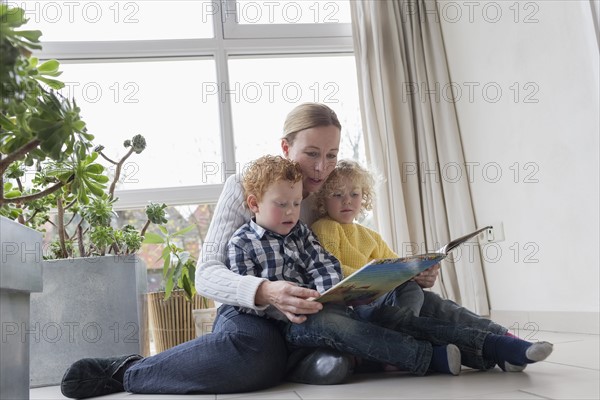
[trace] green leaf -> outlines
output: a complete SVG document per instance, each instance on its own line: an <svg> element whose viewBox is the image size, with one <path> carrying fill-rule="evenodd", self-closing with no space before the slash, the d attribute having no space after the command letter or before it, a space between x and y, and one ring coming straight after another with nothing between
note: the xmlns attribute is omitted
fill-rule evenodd
<svg viewBox="0 0 600 400"><path fill-rule="evenodd" d="M164 226L160 225L158 227L161 232L165 235L168 235L168 231L167 230Z"/></svg>
<svg viewBox="0 0 600 400"><path fill-rule="evenodd" d="M83 129L85 126L85 122L80 120L73 123L74 130L75 129L83 130ZM87 133L82 132L81 134L86 140L91 141L94 139L94 135ZM80 127L81 125L81 129Z"/></svg>
<svg viewBox="0 0 600 400"><path fill-rule="evenodd" d="M4 4L2 4L2 9L1 15L2 19L1 19L3 23L6 23L12 26L18 26L22 25L25 21L25 16L24 18L25 13L23 9L19 8L9 8Z"/></svg>
<svg viewBox="0 0 600 400"><path fill-rule="evenodd" d="M96 163L88 165L85 169L87 171L86 172L94 174L100 174L104 171L104 167L100 164Z"/></svg>
<svg viewBox="0 0 600 400"><path fill-rule="evenodd" d="M88 182L86 186L94 196L101 197L105 194L104 193L103 189L98 186L98 185Z"/></svg>
<svg viewBox="0 0 600 400"><path fill-rule="evenodd" d="M181 285L185 293L187 301L191 301L195 293L195 289L194 287L187 276L182 277L182 285Z"/></svg>
<svg viewBox="0 0 600 400"><path fill-rule="evenodd" d="M85 128L86 127L86 123L82 120L78 120L78 121L73 122L72 126L74 130L78 132L82 132ZM90 141L94 139L94 136L90 134L84 133L82 133L83 137L88 140L90 140Z"/></svg>
<svg viewBox="0 0 600 400"><path fill-rule="evenodd" d="M89 198L85 191L86 190L82 190L78 191L78 199L80 203L84 204L88 204L89 202Z"/></svg>
<svg viewBox="0 0 600 400"><path fill-rule="evenodd" d="M36 79L47 84L50 88L57 90L59 90L65 87L64 83L58 80L48 78L41 76L37 76Z"/></svg>
<svg viewBox="0 0 600 400"><path fill-rule="evenodd" d="M108 182L109 178L106 176L101 174L89 173L86 171L85 175L84 175L87 180L95 182L99 186L105 186L104 183Z"/></svg>
<svg viewBox="0 0 600 400"><path fill-rule="evenodd" d="M171 261L170 256L165 256L163 250L163 260L164 258L163 267L163 277L165 277L167 276L171 265Z"/></svg>
<svg viewBox="0 0 600 400"><path fill-rule="evenodd" d="M146 244L160 244L164 243L164 241L163 237L155 233L151 232L146 232L144 238L143 243Z"/></svg>
<svg viewBox="0 0 600 400"><path fill-rule="evenodd" d="M165 246L162 251L161 256L160 258L164 260L169 260L170 254L170 248L167 246Z"/></svg>
<svg viewBox="0 0 600 400"><path fill-rule="evenodd" d="M35 43L39 42L39 38L42 36L42 32L39 30L26 30L18 31L14 30L15 33L31 42Z"/></svg>
<svg viewBox="0 0 600 400"><path fill-rule="evenodd" d="M37 69L41 74L52 74L58 72L60 64L57 60L53 59L47 61L40 65ZM37 31L32 31L35 32Z"/></svg>
<svg viewBox="0 0 600 400"><path fill-rule="evenodd" d="M172 237L179 236L183 235L187 233L195 228L195 225L191 225L181 230L176 232L171 235Z"/></svg>
<svg viewBox="0 0 600 400"><path fill-rule="evenodd" d="M92 179L99 183L106 183L110 180L109 179L107 176L103 175L93 175L89 177L93 178Z"/></svg>
<svg viewBox="0 0 600 400"><path fill-rule="evenodd" d="M166 279L165 284L165 298L166 300L170 296L174 286L174 278L173 280L174 268Z"/></svg>
<svg viewBox="0 0 600 400"><path fill-rule="evenodd" d="M6 199L10 199L15 198L21 196L22 192L17 189L13 189L15 190L5 191L4 194L4 198Z"/></svg>
<svg viewBox="0 0 600 400"><path fill-rule="evenodd" d="M2 126L7 131L13 131L16 129L16 125L8 118L3 113L1 114L0 115L0 126Z"/></svg>

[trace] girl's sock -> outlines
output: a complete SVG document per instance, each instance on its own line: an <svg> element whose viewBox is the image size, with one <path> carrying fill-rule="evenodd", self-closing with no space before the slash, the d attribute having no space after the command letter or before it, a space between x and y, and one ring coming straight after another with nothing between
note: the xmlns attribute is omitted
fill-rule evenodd
<svg viewBox="0 0 600 400"><path fill-rule="evenodd" d="M506 370L505 361L514 366L521 366L530 363L541 361L548 357L551 353L553 349L553 344L546 342L540 342L532 343L513 337L490 334L485 337L483 348L483 356L494 361Z"/></svg>
<svg viewBox="0 0 600 400"><path fill-rule="evenodd" d="M432 359L430 365L430 369L434 371L455 375L455 376L459 375L461 368L461 358L460 351L456 345L452 344L437 346L433 346Z"/></svg>
<svg viewBox="0 0 600 400"><path fill-rule="evenodd" d="M500 363L498 364L501 369L506 372L521 372L526 369L527 364L519 365L512 364L508 362L504 361L506 362ZM506 336L514 338L519 338L516 336L508 331L505 333L505 337Z"/></svg>

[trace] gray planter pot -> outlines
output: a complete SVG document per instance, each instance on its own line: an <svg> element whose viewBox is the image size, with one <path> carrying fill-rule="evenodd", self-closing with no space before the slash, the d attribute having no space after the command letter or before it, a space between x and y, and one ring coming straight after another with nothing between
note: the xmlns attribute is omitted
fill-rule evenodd
<svg viewBox="0 0 600 400"><path fill-rule="evenodd" d="M66 369L78 359L91 357L107 357L126 354L145 354L147 345L147 317L145 295L147 289L146 266L137 256L110 256L43 261L44 292L31 296L31 321L29 332L31 354L30 387L58 385Z"/></svg>
<svg viewBox="0 0 600 400"><path fill-rule="evenodd" d="M27 331L30 318L30 293L42 291L42 234L6 218L0 216L0 316L2 331L2 339L0 343L0 399L29 399L29 372L30 358L29 338Z"/></svg>

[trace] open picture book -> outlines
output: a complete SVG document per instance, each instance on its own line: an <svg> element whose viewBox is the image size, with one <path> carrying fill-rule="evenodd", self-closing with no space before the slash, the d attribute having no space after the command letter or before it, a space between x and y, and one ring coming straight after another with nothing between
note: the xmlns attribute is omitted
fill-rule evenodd
<svg viewBox="0 0 600 400"><path fill-rule="evenodd" d="M401 258L377 259L370 262L322 294L316 301L323 303L330 303L345 304L349 306L368 304L384 294L390 291L446 258L451 251L468 240L476 236L480 233L493 227L488 226L453 240L438 250L434 252Z"/></svg>

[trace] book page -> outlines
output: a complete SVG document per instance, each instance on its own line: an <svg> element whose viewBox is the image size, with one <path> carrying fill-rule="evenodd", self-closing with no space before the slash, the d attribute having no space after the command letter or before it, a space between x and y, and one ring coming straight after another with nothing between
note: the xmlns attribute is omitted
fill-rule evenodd
<svg viewBox="0 0 600 400"><path fill-rule="evenodd" d="M394 289L415 276L436 264L447 256L437 253L429 253L410 257L374 260L339 283L324 293L315 300L324 303L331 303L351 305L357 305L368 304L384 294Z"/></svg>

